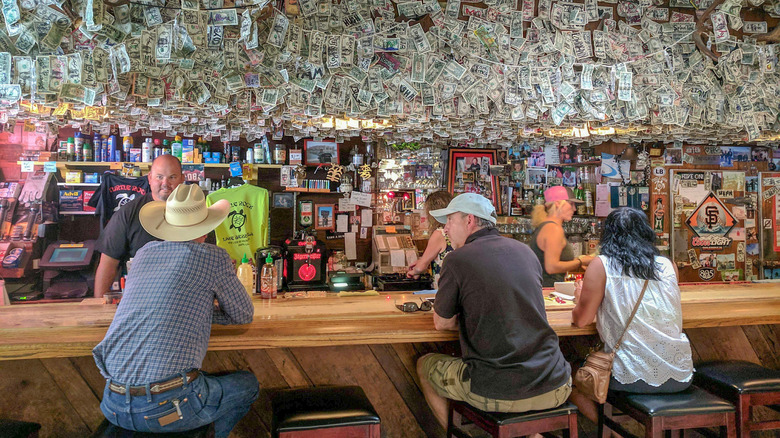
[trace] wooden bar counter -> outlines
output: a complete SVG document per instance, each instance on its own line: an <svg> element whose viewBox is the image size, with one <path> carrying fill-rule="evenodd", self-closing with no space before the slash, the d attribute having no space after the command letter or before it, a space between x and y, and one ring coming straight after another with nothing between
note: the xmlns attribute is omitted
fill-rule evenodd
<svg viewBox="0 0 780 438"><path fill-rule="evenodd" d="M213 326L209 350L227 350L432 342L457 340L457 332L441 332L434 329L430 312L403 313L395 307L394 302L414 301L419 303L422 296L399 292L390 292L375 296L338 297L330 293L328 297L306 298L281 298L270 300L253 299L255 306L254 322L239 326ZM116 305L86 305L75 303L58 304L18 305L0 308L0 360L32 359L89 356L93 347L101 341L114 316ZM681 286L684 328L743 326L765 324L780 324L780 283L735 283L731 284L689 284ZM595 323L583 328L570 326L572 303L560 304L546 300L549 323L561 337L595 334Z"/></svg>

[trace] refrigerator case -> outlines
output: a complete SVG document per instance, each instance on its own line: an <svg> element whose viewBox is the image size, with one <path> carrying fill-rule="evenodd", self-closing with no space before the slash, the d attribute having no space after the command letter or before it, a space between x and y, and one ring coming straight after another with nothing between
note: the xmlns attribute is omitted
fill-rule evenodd
<svg viewBox="0 0 780 438"><path fill-rule="evenodd" d="M671 206L671 248L673 260L678 266L681 282L716 281L740 281L757 274L752 268L757 265L757 255L750 261L751 269L746 271L747 256L746 251L747 238L745 222L756 220L755 198L745 194L745 173L741 171L699 170L672 170L669 181Z"/></svg>
<svg viewBox="0 0 780 438"><path fill-rule="evenodd" d="M760 274L762 279L780 279L780 172L761 172L759 176L760 223L757 223L758 231L758 242L754 244L748 243L748 253L760 252Z"/></svg>

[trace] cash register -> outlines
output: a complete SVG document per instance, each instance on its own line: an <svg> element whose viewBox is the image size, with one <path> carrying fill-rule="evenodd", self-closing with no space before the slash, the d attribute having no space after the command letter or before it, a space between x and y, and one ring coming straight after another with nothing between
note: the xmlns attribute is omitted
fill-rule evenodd
<svg viewBox="0 0 780 438"><path fill-rule="evenodd" d="M398 225L394 226L388 225L378 225L374 227L372 251L376 288L383 291L402 290L413 290L430 289L432 280L429 275L423 275L418 279L406 278L407 266L418 259L418 250L412 238L411 227Z"/></svg>
<svg viewBox="0 0 780 438"><path fill-rule="evenodd" d="M95 257L94 240L88 240L81 243L56 242L48 246L40 261L39 266L43 272L43 283L42 288L45 299L80 298L86 296L94 287L94 261Z"/></svg>

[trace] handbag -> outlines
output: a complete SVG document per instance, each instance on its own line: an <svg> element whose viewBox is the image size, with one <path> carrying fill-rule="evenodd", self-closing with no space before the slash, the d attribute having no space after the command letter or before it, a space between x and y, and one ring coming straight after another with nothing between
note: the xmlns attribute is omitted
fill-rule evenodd
<svg viewBox="0 0 780 438"><path fill-rule="evenodd" d="M616 352L619 348L623 338L637 311L650 280L646 280L639 297L635 305L623 331L613 350L608 353L602 350L592 352L588 354L583 365L576 371L573 381L579 392L597 403L602 404L606 401L610 380L613 362Z"/></svg>

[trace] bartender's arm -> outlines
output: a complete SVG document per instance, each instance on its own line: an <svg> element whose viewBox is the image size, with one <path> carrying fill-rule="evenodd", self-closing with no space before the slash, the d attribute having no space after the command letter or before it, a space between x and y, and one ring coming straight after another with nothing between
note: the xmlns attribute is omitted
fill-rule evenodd
<svg viewBox="0 0 780 438"><path fill-rule="evenodd" d="M116 259L106 254L102 254L95 274L94 295L95 298L103 297L105 293L109 292L111 286L114 281L119 265L119 260Z"/></svg>
<svg viewBox="0 0 780 438"><path fill-rule="evenodd" d="M430 264L438 255L438 254L444 250L446 242L442 232L434 232L429 239L426 249L421 257L410 265L408 268L407 277L411 277L418 278L420 274L424 273L428 268Z"/></svg>

